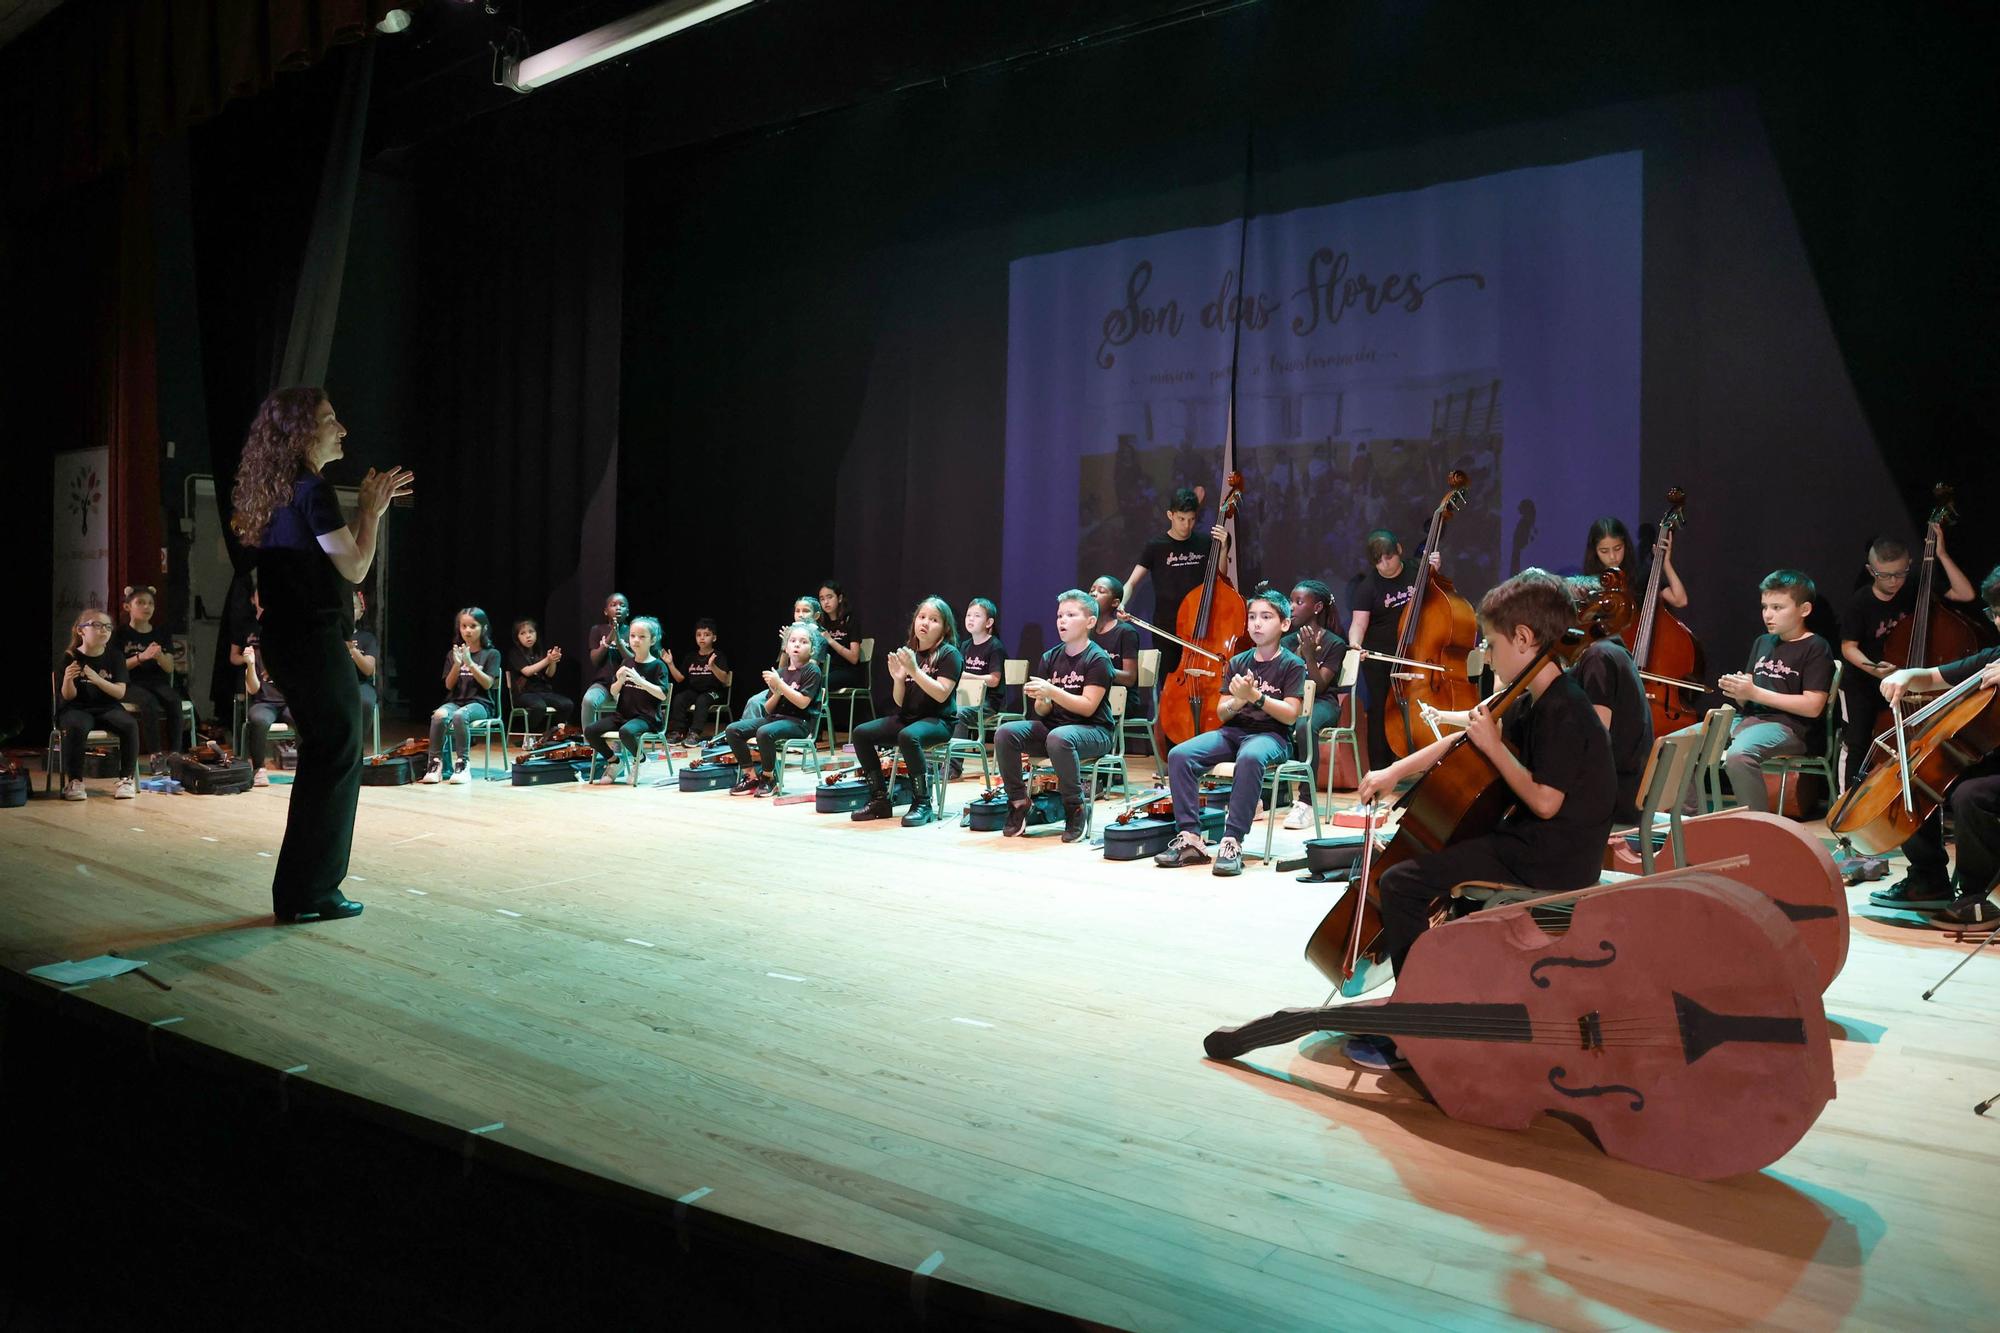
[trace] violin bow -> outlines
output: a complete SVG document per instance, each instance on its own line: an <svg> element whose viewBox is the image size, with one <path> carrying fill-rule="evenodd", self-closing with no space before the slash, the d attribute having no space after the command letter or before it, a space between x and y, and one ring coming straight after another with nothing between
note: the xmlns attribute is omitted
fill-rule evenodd
<svg viewBox="0 0 2000 1333"><path fill-rule="evenodd" d="M1350 976L1359 966L1362 924L1366 906L1366 896L1371 875L1375 841L1377 798L1371 798L1360 808L1364 819L1364 837L1361 866L1358 877L1350 882L1350 890L1358 893L1353 910L1351 931L1345 954L1345 962Z"/></svg>
<svg viewBox="0 0 2000 1333"><path fill-rule="evenodd" d="M1905 722L1902 712L1900 697L1891 704L1897 746L1902 798L1906 813L1914 817L1913 797L1911 791Z"/></svg>

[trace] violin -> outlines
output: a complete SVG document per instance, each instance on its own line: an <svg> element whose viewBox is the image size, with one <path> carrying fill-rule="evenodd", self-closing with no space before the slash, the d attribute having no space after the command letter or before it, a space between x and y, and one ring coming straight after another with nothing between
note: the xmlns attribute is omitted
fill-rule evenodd
<svg viewBox="0 0 2000 1333"><path fill-rule="evenodd" d="M543 736L538 745L520 755L518 761L572 762L589 760L595 757L595 750L587 741L581 728L571 723L562 723Z"/></svg>
<svg viewBox="0 0 2000 1333"><path fill-rule="evenodd" d="M202 742L186 755L189 760L206 765L220 765L234 762L234 752L220 740L210 739Z"/></svg>
<svg viewBox="0 0 2000 1333"><path fill-rule="evenodd" d="M1872 855L1882 855L1902 845L1942 805L1946 791L1971 767L2000 746L2000 688L1981 685L1982 673L1976 673L1873 740L1862 778L1846 790L1827 818L1828 830Z"/></svg>
<svg viewBox="0 0 2000 1333"><path fill-rule="evenodd" d="M1491 831L1516 802L1511 790L1489 759L1461 733L1451 737L1451 745L1397 804L1403 813L1394 836L1380 855L1367 857L1363 872L1347 889L1310 936L1304 954L1322 974L1345 992L1356 993L1387 981L1387 976L1367 976L1363 967L1383 962L1378 887L1381 873L1394 864L1434 852L1450 844ZM1514 681L1487 702L1497 721L1527 692L1527 683L1579 632L1574 630L1544 646ZM1445 906L1442 900L1433 908L1433 916Z"/></svg>
<svg viewBox="0 0 2000 1333"><path fill-rule="evenodd" d="M1285 1010L1207 1035L1205 1053L1218 1061L1324 1030L1393 1036L1439 1109L1455 1119L1496 1128L1523 1129L1547 1112L1582 1124L1608 1156L1694 1179L1716 1179L1765 1168L1795 1146L1835 1094L1829 1031L1811 954L1783 913L1766 897L1723 875L1685 870L1567 895L1574 902L1569 932L1554 938L1538 927L1524 904L1490 908L1428 931L1414 943L1393 998L1328 1008Z"/></svg>
<svg viewBox="0 0 2000 1333"><path fill-rule="evenodd" d="M1437 668L1420 674L1392 673L1389 686L1390 703L1385 728L1389 750L1399 759L1428 744L1421 722L1424 703L1442 711L1462 711L1471 707L1479 696L1465 666L1478 637L1477 615L1469 602L1457 594L1453 583L1431 564L1429 556L1439 550L1446 522L1467 503L1468 475L1455 469L1448 476L1448 491L1434 511L1413 592L1401 615L1395 657Z"/></svg>
<svg viewBox="0 0 2000 1333"><path fill-rule="evenodd" d="M393 760L402 759L412 759L422 756L427 756L429 752L428 737L413 737L386 751L369 757L363 762L370 766L382 766Z"/></svg>
<svg viewBox="0 0 2000 1333"><path fill-rule="evenodd" d="M1933 491L1934 506L1927 519L1925 547L1912 614L1897 624L1885 642L1882 660L1902 668L1935 666L1970 655L1986 641L1986 626L1950 604L1933 592L1939 530L1958 521L1954 486L1938 482ZM1878 715L1876 730L1885 732L1892 726L1890 713L1885 707Z"/></svg>
<svg viewBox="0 0 2000 1333"><path fill-rule="evenodd" d="M1174 815L1171 793L1161 793L1129 804L1112 821L1119 825L1126 825L1137 820L1158 819L1170 819Z"/></svg>
<svg viewBox="0 0 2000 1333"><path fill-rule="evenodd" d="M1636 618L1637 608L1627 586L1625 572L1619 569L1607 569L1592 582L1579 589L1575 583L1571 586L1580 598L1575 624L1586 636L1577 646L1578 654L1588 642L1603 638L1620 637ZM1565 660L1573 665L1574 656Z"/></svg>
<svg viewBox="0 0 2000 1333"><path fill-rule="evenodd" d="M1685 492L1676 486L1667 493L1668 508L1660 521L1647 587L1635 615L1621 632L1641 673L1644 689L1652 711L1655 736L1663 736L1702 720L1701 697L1692 681L1704 672L1704 654L1698 641L1680 620L1659 603L1664 567L1674 531L1685 524Z"/></svg>
<svg viewBox="0 0 2000 1333"><path fill-rule="evenodd" d="M1227 684L1224 678L1228 660L1246 645L1247 611L1243 596L1221 572L1222 542L1212 542L1207 557L1202 585L1185 596L1175 617L1175 633L1166 636L1186 650L1177 669L1161 682L1157 709L1158 727L1171 743L1178 744L1222 725L1216 708ZM1235 513L1245 480L1240 472L1231 472L1226 479L1217 521L1225 522Z"/></svg>

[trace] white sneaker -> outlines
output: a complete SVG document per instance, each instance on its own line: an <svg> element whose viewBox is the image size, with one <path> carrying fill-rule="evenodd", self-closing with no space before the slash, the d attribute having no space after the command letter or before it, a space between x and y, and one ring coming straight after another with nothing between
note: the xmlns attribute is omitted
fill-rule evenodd
<svg viewBox="0 0 2000 1333"><path fill-rule="evenodd" d="M448 780L450 785L465 785L471 781L469 766L467 762L461 759L455 759L453 770Z"/></svg>
<svg viewBox="0 0 2000 1333"><path fill-rule="evenodd" d="M1314 811L1310 803L1302 801L1295 801L1286 815L1283 822L1282 827L1289 830L1302 830L1312 826Z"/></svg>
<svg viewBox="0 0 2000 1333"><path fill-rule="evenodd" d="M440 759L432 758L425 773L419 780L422 784L436 784L442 781L442 764Z"/></svg>
<svg viewBox="0 0 2000 1333"><path fill-rule="evenodd" d="M253 772L252 787L268 787L270 783L268 773L260 766Z"/></svg>
<svg viewBox="0 0 2000 1333"><path fill-rule="evenodd" d="M114 799L134 799L136 795L136 784L133 778L127 777L118 780L114 787L113 794Z"/></svg>
<svg viewBox="0 0 2000 1333"><path fill-rule="evenodd" d="M82 779L67 779L63 787L61 795L62 799L68 801L83 801L88 798Z"/></svg>

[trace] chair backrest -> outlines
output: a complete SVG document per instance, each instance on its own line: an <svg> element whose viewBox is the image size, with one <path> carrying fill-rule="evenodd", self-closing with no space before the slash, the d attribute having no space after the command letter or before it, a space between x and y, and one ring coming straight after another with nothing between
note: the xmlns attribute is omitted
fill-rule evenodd
<svg viewBox="0 0 2000 1333"><path fill-rule="evenodd" d="M1706 769L1718 764L1729 743L1730 735L1736 716L1734 706L1724 705L1707 711L1699 733L1701 742L1696 761L1697 768Z"/></svg>
<svg viewBox="0 0 2000 1333"><path fill-rule="evenodd" d="M1827 702L1824 711L1824 720L1826 732L1824 753L1829 756L1837 755L1839 742L1841 693L1840 685L1845 666L1844 661L1836 658L1827 692Z"/></svg>
<svg viewBox="0 0 2000 1333"><path fill-rule="evenodd" d="M1336 686L1341 689L1351 689L1358 680L1362 658L1360 651L1350 647L1344 655Z"/></svg>
<svg viewBox="0 0 2000 1333"><path fill-rule="evenodd" d="M1669 733L1657 738L1640 785L1639 797L1640 827L1642 831L1649 830L1657 813L1679 811L1697 767L1696 761L1702 751L1703 733L1697 730Z"/></svg>
<svg viewBox="0 0 2000 1333"><path fill-rule="evenodd" d="M1029 677L1030 662L1026 659L1006 659L1003 663L1003 683L1008 686L1020 686L1025 684Z"/></svg>
<svg viewBox="0 0 2000 1333"><path fill-rule="evenodd" d="M1125 737L1123 725L1130 695L1127 687L1120 684L1109 687L1107 696L1111 713L1112 748L1106 757L1119 758L1125 754Z"/></svg>
<svg viewBox="0 0 2000 1333"><path fill-rule="evenodd" d="M1299 717L1308 724L1304 728L1292 727L1294 737L1302 729L1305 733L1305 752L1302 756L1295 753L1298 747L1294 745L1294 756L1309 764L1316 764L1318 734L1310 724L1316 697L1317 683L1309 671L1305 680Z"/></svg>
<svg viewBox="0 0 2000 1333"><path fill-rule="evenodd" d="M987 688L985 678L977 676L963 676L958 681L955 693L956 706L963 709L979 709L983 704Z"/></svg>
<svg viewBox="0 0 2000 1333"><path fill-rule="evenodd" d="M1162 654L1159 648L1148 648L1140 651L1137 656L1136 675L1136 685L1141 688L1151 688L1157 685Z"/></svg>
<svg viewBox="0 0 2000 1333"><path fill-rule="evenodd" d="M858 665L866 666L872 662L876 641L875 637L864 637L861 642L859 653Z"/></svg>

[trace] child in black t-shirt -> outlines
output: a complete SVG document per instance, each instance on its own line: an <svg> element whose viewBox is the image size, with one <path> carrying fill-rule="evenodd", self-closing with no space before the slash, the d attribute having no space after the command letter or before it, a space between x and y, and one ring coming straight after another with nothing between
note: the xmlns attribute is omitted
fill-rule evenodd
<svg viewBox="0 0 2000 1333"><path fill-rule="evenodd" d="M1303 756L1314 755L1318 734L1337 724L1344 692L1339 685L1348 645L1334 627L1338 619L1335 598L1330 586L1320 579L1304 578L1293 586L1289 596L1291 628L1280 641L1283 648L1302 658L1309 678L1315 682L1315 699L1311 716L1300 718L1294 728L1294 753ZM1298 791L1294 783L1294 800L1283 825L1289 829L1303 829L1314 823L1310 791Z"/></svg>
<svg viewBox="0 0 2000 1333"><path fill-rule="evenodd" d="M695 653L684 666L677 664L671 650L665 654L665 663L675 685L667 723L667 740L671 743L699 743L703 719L709 715L711 709L727 699L733 678L726 656L717 649L717 622L705 617L697 620L694 630Z"/></svg>
<svg viewBox="0 0 2000 1333"><path fill-rule="evenodd" d="M1194 532L1203 497L1195 488L1183 486L1175 491L1167 504L1167 532L1148 541L1124 584L1123 598L1134 601L1148 575L1154 580L1153 622L1170 631L1174 628L1180 606L1189 592L1202 583L1213 544L1227 541L1227 526L1218 522L1206 534ZM1178 669L1182 651L1178 644L1164 640L1156 645L1162 654L1160 673L1163 678Z"/></svg>
<svg viewBox="0 0 2000 1333"><path fill-rule="evenodd" d="M376 679L381 653L379 641L373 632L363 627L362 622L366 609L366 601L361 589L357 587L353 593L353 609L354 631L348 645L348 652L357 672L360 701L364 713L376 705L379 699Z"/></svg>
<svg viewBox="0 0 2000 1333"><path fill-rule="evenodd" d="M1629 530L1621 520L1613 515L1595 521L1588 530L1582 571L1585 576L1596 577L1614 569L1622 573L1626 589L1636 598L1643 596L1650 581L1653 552L1636 549ZM1660 600L1667 607L1678 610L1688 607L1689 598L1671 559L1673 533L1670 529L1660 535L1659 548L1662 557Z"/></svg>
<svg viewBox="0 0 2000 1333"><path fill-rule="evenodd" d="M612 707L610 683L624 657L623 645L630 614L630 600L622 593L614 592L607 597L602 613L605 619L589 629L587 640L587 661L583 674L585 684L581 720L587 724Z"/></svg>
<svg viewBox="0 0 2000 1333"><path fill-rule="evenodd" d="M1882 706L1879 683L1898 667L1883 659L1888 639L1915 608L1917 588L1911 578L1912 556L1907 544L1890 537L1878 537L1869 548L1867 563L1868 582L1855 590L1839 613L1840 651L1844 664L1840 686L1843 708L1844 784L1851 784L1862 774ZM1931 524L1937 559L1947 578L1946 598L1958 602L1972 602L1977 596L1972 584L1946 552L1942 525Z"/></svg>
<svg viewBox="0 0 2000 1333"><path fill-rule="evenodd" d="M1619 825L1637 824L1640 814L1637 805L1640 784L1651 755L1654 738L1652 712L1636 662L1620 638L1611 631L1602 611L1592 611L1585 629L1592 636L1569 669L1607 731L1617 780L1617 799L1613 821ZM1574 594L1587 609L1602 607L1599 576L1580 576L1569 580Z"/></svg>
<svg viewBox="0 0 2000 1333"><path fill-rule="evenodd" d="M1388 867L1378 881L1382 928L1378 945L1400 975L1413 943L1428 927L1434 906L1458 884L1479 879L1515 884L1544 893L1558 893L1595 885L1600 875L1615 800L1615 775L1607 735L1583 692L1548 648L1570 627L1576 607L1562 578L1530 568L1488 591L1478 610L1496 677L1511 681L1534 669L1506 715L1496 719L1483 705L1470 711L1465 732L1449 736L1363 777L1357 795L1364 804L1393 791L1400 782L1424 774L1456 745L1472 744L1491 765L1517 803L1496 829ZM1393 1068L1403 1063L1391 1039L1356 1035L1343 1048L1349 1059L1372 1068Z"/></svg>
<svg viewBox="0 0 2000 1333"><path fill-rule="evenodd" d="M1732 729L1731 744L1721 762L1736 800L1751 811L1766 812L1769 804L1762 772L1763 761L1774 756L1807 754L1822 744L1821 726L1833 682L1834 657L1826 641L1804 628L1817 592L1813 581L1800 571L1780 569L1760 582L1760 609L1767 632L1753 643L1745 672L1722 675L1717 687L1735 703L1740 715Z"/></svg>
<svg viewBox="0 0 2000 1333"><path fill-rule="evenodd" d="M266 765L270 757L268 750L268 731L276 723L292 724L292 716L281 691L269 672L262 651L260 635L253 628L236 653L242 663L246 707L243 738L244 754L253 770L253 787L267 787L269 783ZM263 608L260 595L254 588L250 594L254 623L261 622Z"/></svg>
<svg viewBox="0 0 2000 1333"><path fill-rule="evenodd" d="M636 782L637 768L643 760L642 743L645 735L660 728L667 678L666 665L653 651L662 634L658 620L647 615L631 620L627 633L627 653L616 669L608 686L612 710L586 726L585 735L600 757L593 764L592 783L611 786L625 776ZM616 734L626 753L627 769L622 773L613 772L614 756L609 738Z"/></svg>
<svg viewBox="0 0 2000 1333"><path fill-rule="evenodd" d="M445 779L458 786L470 782L469 753L471 723L498 718L497 689L503 667L500 652L491 644L489 616L480 607L464 607L456 615L457 639L448 651L442 678L448 697L431 715L429 739L430 763L421 783L435 784ZM453 761L446 779L443 758L448 738Z"/></svg>
<svg viewBox="0 0 2000 1333"><path fill-rule="evenodd" d="M803 595L795 599L791 619L780 626L778 646L779 650L774 662L774 669L783 672L789 659L786 645L793 626L801 624L813 625L819 636L814 662L823 679L828 676L832 654L825 631L824 615L820 600L816 595ZM747 700L738 721L760 722L764 719L769 701L768 691L760 691Z"/></svg>
<svg viewBox="0 0 2000 1333"><path fill-rule="evenodd" d="M157 607L155 588L141 585L124 587L121 606L125 621L114 633L114 647L128 671L128 690L124 699L137 707L142 751L148 755L175 747L182 730L181 698L175 683L175 662L172 636L152 623Z"/></svg>
<svg viewBox="0 0 2000 1333"><path fill-rule="evenodd" d="M887 665L892 684L892 711L857 726L852 733L856 758L871 799L850 817L857 822L884 819L894 815L890 784L883 778L878 751L893 743L901 755L915 795L902 824L910 828L934 821L924 750L948 741L962 663L950 608L940 597L926 597L913 611L907 642L888 656Z"/></svg>
<svg viewBox="0 0 2000 1333"><path fill-rule="evenodd" d="M817 663L825 643L818 625L803 621L793 624L785 634L782 666L762 672L766 703L762 716L741 718L724 729L724 736L738 761L741 777L730 794L766 797L775 790L782 741L812 736L822 701L823 674Z"/></svg>
<svg viewBox="0 0 2000 1333"><path fill-rule="evenodd" d="M523 618L513 623L513 641L504 657L514 706L526 711L528 732L541 735L551 728L557 717L568 717L577 705L555 688L554 672L562 659L562 650L556 644L543 648L539 642L539 627L535 619Z"/></svg>
<svg viewBox="0 0 2000 1333"><path fill-rule="evenodd" d="M1292 732L1302 712L1306 663L1279 643L1289 624L1290 604L1281 593L1266 589L1247 601L1247 626L1254 648L1231 659L1224 673L1228 688L1217 703L1222 726L1174 746L1167 760L1177 828L1175 839L1154 860L1165 868L1209 863L1200 826L1200 779L1212 766L1234 759L1235 767L1230 803L1212 873L1221 877L1241 874L1241 847L1262 796L1264 771L1292 753Z"/></svg>
<svg viewBox="0 0 2000 1333"><path fill-rule="evenodd" d="M821 609L820 622L825 640L829 689L865 688L869 685L867 666L860 661L862 643L854 628L854 617L849 600L840 583L830 579L822 583L817 596Z"/></svg>
<svg viewBox="0 0 2000 1333"><path fill-rule="evenodd" d="M1367 535L1365 548L1371 568L1350 580L1345 591L1350 615L1348 642L1371 653L1394 654L1398 645L1401 614L1413 596L1419 565L1405 560L1402 546L1391 530L1377 529ZM1392 759L1385 730L1389 703L1392 664L1370 658L1362 663L1359 682L1368 745L1367 758L1370 765L1384 765Z"/></svg>
<svg viewBox="0 0 2000 1333"><path fill-rule="evenodd" d="M1083 836L1085 823L1080 764L1104 755L1113 743L1108 697L1114 665L1108 653L1090 640L1097 613L1096 598L1074 588L1059 596L1056 623L1060 643L1046 652L1023 688L1031 717L1000 726L995 737L996 757L1009 803L1003 834L1012 837L1025 832L1029 798L1021 762L1023 754L1046 755L1055 771L1066 818L1062 841L1075 842Z"/></svg>
<svg viewBox="0 0 2000 1333"><path fill-rule="evenodd" d="M1091 632L1091 640L1104 649L1114 662L1113 684L1132 687L1137 679L1136 661L1139 639L1138 630L1117 618L1124 594L1124 585L1112 575L1103 575L1093 582L1090 591L1096 602L1097 616Z"/></svg>
<svg viewBox="0 0 2000 1333"><path fill-rule="evenodd" d="M84 801L83 763L88 734L93 729L105 730L117 738L125 772L113 789L116 799L135 798L140 736L138 722L121 705L128 692L128 674L124 659L110 645L113 624L105 610L91 606L80 612L65 652L58 662L58 700L55 724L61 735L61 753L65 781L62 798L73 801Z"/></svg>
<svg viewBox="0 0 2000 1333"><path fill-rule="evenodd" d="M968 604L963 621L965 635L958 640L962 663L962 679L977 678L985 682L985 693L980 705L956 711L953 733L954 740L978 736L982 713L989 722L1000 709L1004 690L1005 646L998 636L997 605L989 598L975 597ZM961 775L963 760L953 759L947 774L953 781Z"/></svg>

